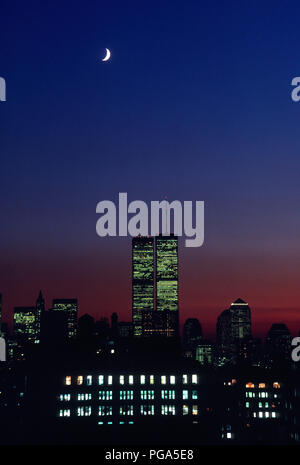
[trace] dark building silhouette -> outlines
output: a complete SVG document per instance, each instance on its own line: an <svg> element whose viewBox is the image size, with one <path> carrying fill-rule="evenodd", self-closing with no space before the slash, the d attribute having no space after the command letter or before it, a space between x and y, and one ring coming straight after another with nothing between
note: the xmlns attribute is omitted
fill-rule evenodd
<svg viewBox="0 0 300 465"><path fill-rule="evenodd" d="M195 348L201 340L202 338L202 327L198 319L196 318L188 318L185 322L183 328L183 346L184 350L195 349Z"/></svg>
<svg viewBox="0 0 300 465"><path fill-rule="evenodd" d="M118 326L118 317L117 313L113 312L111 316L111 338L115 340L116 339L117 339L119 335Z"/></svg>
<svg viewBox="0 0 300 465"><path fill-rule="evenodd" d="M41 320L41 344L49 346L53 348L58 347L65 344L68 339L68 316L66 312L59 312L51 309L42 313Z"/></svg>
<svg viewBox="0 0 300 465"><path fill-rule="evenodd" d="M94 334L95 322L93 317L88 314L85 314L79 318L78 321L78 338L81 340L88 341L92 338Z"/></svg>
<svg viewBox="0 0 300 465"><path fill-rule="evenodd" d="M220 364L225 363L231 360L232 352L232 344L231 319L231 314L228 308L222 312L218 318L217 323L217 352Z"/></svg>
<svg viewBox="0 0 300 465"><path fill-rule="evenodd" d="M290 361L291 357L291 335L289 330L285 324L281 323L272 324L267 336L265 345L266 349L266 362L272 364L277 362L286 360Z"/></svg>
<svg viewBox="0 0 300 465"><path fill-rule="evenodd" d="M77 334L77 327L78 307L78 303L77 299L53 299L52 309L55 313L56 311L65 313L67 317L68 327L68 338L71 339L75 338Z"/></svg>
<svg viewBox="0 0 300 465"><path fill-rule="evenodd" d="M41 325L42 315L45 311L45 301L42 294L41 290L40 290L36 303L35 311L36 315L35 325L36 327L36 341L39 342L40 342L41 336Z"/></svg>

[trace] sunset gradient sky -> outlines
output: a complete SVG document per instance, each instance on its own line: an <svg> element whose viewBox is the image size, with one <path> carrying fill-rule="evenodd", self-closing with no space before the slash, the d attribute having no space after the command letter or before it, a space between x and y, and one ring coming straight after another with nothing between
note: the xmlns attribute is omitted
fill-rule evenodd
<svg viewBox="0 0 300 465"><path fill-rule="evenodd" d="M150 1L78 2L3 2L0 36L0 73L7 81L7 103L0 102L0 201L2 221L0 231L0 287L6 319L10 318L14 306L33 304L41 288L50 308L52 298L78 297L80 314L88 312L96 318L118 312L122 320L131 318L131 238L99 238L96 234L96 204L101 200L117 200L118 192L128 192L129 200L162 200L166 194L169 200L205 200L205 242L202 248L188 249L180 240L180 318L198 317L207 336L214 335L217 315L239 296L251 306L254 332L262 336L273 322L285 322L294 334L299 331L300 273L300 136L300 105L291 100L291 79L300 74L299 2L243 2ZM111 61L102 64L106 46L112 51Z"/></svg>

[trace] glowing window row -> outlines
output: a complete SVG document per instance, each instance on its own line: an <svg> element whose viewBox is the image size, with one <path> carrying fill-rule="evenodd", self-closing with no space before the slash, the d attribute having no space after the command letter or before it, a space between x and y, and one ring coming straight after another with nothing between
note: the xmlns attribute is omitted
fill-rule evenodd
<svg viewBox="0 0 300 465"><path fill-rule="evenodd" d="M177 410L175 405L160 405L160 411L161 415L177 415ZM98 407L98 416L113 416L113 410L112 406L103 405ZM155 415L155 407L152 403L152 405L141 405L139 410L141 415ZM133 416L134 412L134 405L125 405L119 407L119 414L122 415ZM77 416L91 416L92 412L92 406L85 406L83 407L78 407L76 411ZM183 405L182 410L182 415L187 415L190 413L193 415L198 415L198 405L193 405L191 408L187 405ZM71 409L60 409L59 412L59 417L71 417Z"/></svg>
<svg viewBox="0 0 300 465"><path fill-rule="evenodd" d="M254 418L275 418L277 417L277 413L275 412L257 412L259 413L254 412L253 415Z"/></svg>
<svg viewBox="0 0 300 465"><path fill-rule="evenodd" d="M168 376L166 375L157 376L151 375L142 375L138 376L130 375L121 375L117 378L120 385L127 383L132 386L134 383L147 384L147 383L152 384L156 382L160 382L162 384L169 384L173 385L179 382L183 384L187 384L190 382L193 384L198 384L198 375L195 374L191 375L184 374L182 377L173 375ZM80 375L75 378L77 385L82 385L84 384L89 386L93 384L93 379L92 375L85 376ZM106 376L102 375L98 375L97 385L102 385L106 384L111 385L113 384L113 376L111 375ZM72 383L72 376L65 376L65 385L70 386Z"/></svg>
<svg viewBox="0 0 300 465"><path fill-rule="evenodd" d="M106 400L108 401L113 399L113 390L99 390L98 400ZM155 390L140 390L140 396L141 400L154 400L155 396ZM134 394L134 390L121 390L119 393L120 400L133 400ZM161 399L175 400L176 396L175 390L161 390ZM87 401L92 399L92 393L80 393L76 395L78 401ZM71 401L71 394L60 394L59 397L60 401ZM190 395L189 390L182 390L182 400L188 400ZM198 400L198 393L195 389L191 393L192 400Z"/></svg>
<svg viewBox="0 0 300 465"><path fill-rule="evenodd" d="M264 389L266 388L266 384L264 383L260 383L257 385L251 382L249 382L246 384L246 388L251 389L249 388L253 389L257 387L260 389ZM281 387L279 382L273 382L273 388L275 389L279 389Z"/></svg>

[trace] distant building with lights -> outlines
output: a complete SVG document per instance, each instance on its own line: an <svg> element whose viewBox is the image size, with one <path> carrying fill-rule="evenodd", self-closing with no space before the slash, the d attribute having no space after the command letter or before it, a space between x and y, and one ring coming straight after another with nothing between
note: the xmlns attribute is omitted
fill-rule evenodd
<svg viewBox="0 0 300 465"><path fill-rule="evenodd" d="M36 311L35 307L15 307L14 311L13 330L15 339L24 343L34 343L36 340Z"/></svg>
<svg viewBox="0 0 300 465"><path fill-rule="evenodd" d="M67 321L67 335L68 339L72 339L76 337L77 333L78 306L78 302L77 299L54 299L52 305L52 312L59 312L65 314Z"/></svg>

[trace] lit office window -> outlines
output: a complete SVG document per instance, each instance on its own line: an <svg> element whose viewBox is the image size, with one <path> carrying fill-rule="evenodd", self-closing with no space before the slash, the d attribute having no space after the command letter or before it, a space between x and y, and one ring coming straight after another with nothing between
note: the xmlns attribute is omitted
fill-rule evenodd
<svg viewBox="0 0 300 465"><path fill-rule="evenodd" d="M101 405L100 407L99 405L99 410L98 412L99 416L108 416L112 415L112 406Z"/></svg>
<svg viewBox="0 0 300 465"><path fill-rule="evenodd" d="M193 390L192 393L192 398L193 400L197 400L198 398L198 394L197 390Z"/></svg>
<svg viewBox="0 0 300 465"><path fill-rule="evenodd" d="M143 390L139 393L141 394L141 399L144 400L153 400L154 398L154 390Z"/></svg>
<svg viewBox="0 0 300 465"><path fill-rule="evenodd" d="M188 384L188 375L187 374L183 374L182 379L183 384Z"/></svg>
<svg viewBox="0 0 300 465"><path fill-rule="evenodd" d="M113 381L113 379L112 375L109 375L108 378L108 385L112 385Z"/></svg>
<svg viewBox="0 0 300 465"><path fill-rule="evenodd" d="M141 415L154 415L154 405L141 405L140 407L140 411Z"/></svg>
<svg viewBox="0 0 300 465"><path fill-rule="evenodd" d="M257 415L255 411L253 414L254 419L255 418L256 418Z"/></svg>
<svg viewBox="0 0 300 465"><path fill-rule="evenodd" d="M198 405L193 405L192 408L192 415L198 415Z"/></svg>
<svg viewBox="0 0 300 465"><path fill-rule="evenodd" d="M119 380L121 385L122 384L123 386L125 379L124 375L120 375Z"/></svg>
<svg viewBox="0 0 300 465"><path fill-rule="evenodd" d="M166 384L166 376L162 375L161 378L161 384Z"/></svg>
<svg viewBox="0 0 300 465"><path fill-rule="evenodd" d="M83 376L78 376L77 379L77 385L82 385L83 383Z"/></svg>
<svg viewBox="0 0 300 465"><path fill-rule="evenodd" d="M269 418L269 412L265 412L265 417L268 418Z"/></svg>
<svg viewBox="0 0 300 465"><path fill-rule="evenodd" d="M182 396L183 400L187 400L189 396L188 390L183 390L182 392Z"/></svg>
<svg viewBox="0 0 300 465"><path fill-rule="evenodd" d="M170 378L170 384L175 384L176 380L175 376L173 375L171 375Z"/></svg>
<svg viewBox="0 0 300 465"><path fill-rule="evenodd" d="M152 384L153 385L155 381L154 376L155 375L150 375L150 384Z"/></svg>
<svg viewBox="0 0 300 465"><path fill-rule="evenodd" d="M69 394L61 394L59 397L60 401L70 401L71 397L71 395Z"/></svg>
<svg viewBox="0 0 300 465"><path fill-rule="evenodd" d="M259 412L259 418L262 418L263 416L263 412Z"/></svg>
<svg viewBox="0 0 300 465"><path fill-rule="evenodd" d="M121 390L120 393L120 400L133 400L133 390Z"/></svg>
<svg viewBox="0 0 300 465"><path fill-rule="evenodd" d="M92 385L92 377L93 376L89 375L87 377L87 385L90 385L88 386Z"/></svg>
<svg viewBox="0 0 300 465"><path fill-rule="evenodd" d="M111 390L101 390L103 391L99 391L99 400L112 400L113 396L113 391Z"/></svg>
<svg viewBox="0 0 300 465"><path fill-rule="evenodd" d="M161 393L161 398L164 399L174 400L175 398L175 390L162 390Z"/></svg>
<svg viewBox="0 0 300 465"><path fill-rule="evenodd" d="M262 402L259 402L258 404L259 408L262 408Z"/></svg>
<svg viewBox="0 0 300 465"><path fill-rule="evenodd" d="M98 383L99 385L103 385L104 383L104 375L99 375L98 379Z"/></svg>
<svg viewBox="0 0 300 465"><path fill-rule="evenodd" d="M193 374L192 377L192 384L197 384L198 380L198 376L195 374Z"/></svg>
<svg viewBox="0 0 300 465"><path fill-rule="evenodd" d="M249 388L247 389L251 388L253 388L251 389L255 388L255 386L252 382L248 382L246 385L246 388Z"/></svg>
<svg viewBox="0 0 300 465"><path fill-rule="evenodd" d="M246 408L249 408L250 405L249 402L246 402L245 406L246 404Z"/></svg>
<svg viewBox="0 0 300 465"><path fill-rule="evenodd" d="M59 411L59 416L62 417L70 417L70 409L63 409Z"/></svg>
<svg viewBox="0 0 300 465"><path fill-rule="evenodd" d="M161 414L164 415L175 415L175 406L173 405L162 405L161 408Z"/></svg>
<svg viewBox="0 0 300 465"><path fill-rule="evenodd" d="M134 384L134 379L133 375L129 375L129 384L132 385Z"/></svg>
<svg viewBox="0 0 300 465"><path fill-rule="evenodd" d="M269 403L267 402L265 402L265 408L269 408Z"/></svg>
<svg viewBox="0 0 300 465"><path fill-rule="evenodd" d="M278 382L274 382L273 384L273 388L278 389L280 388L280 383Z"/></svg>
<svg viewBox="0 0 300 465"><path fill-rule="evenodd" d="M140 375L140 384L145 384L146 379L145 375Z"/></svg>
<svg viewBox="0 0 300 465"><path fill-rule="evenodd" d="M122 405L124 406L120 406L120 415L124 415L131 416L133 415L133 405Z"/></svg>
<svg viewBox="0 0 300 465"><path fill-rule="evenodd" d="M184 404L186 405L183 405L183 415L188 415L189 411L189 409L188 405Z"/></svg>
<svg viewBox="0 0 300 465"><path fill-rule="evenodd" d="M67 385L71 385L71 376L66 376L65 380L65 384Z"/></svg>
<svg viewBox="0 0 300 465"><path fill-rule="evenodd" d="M265 383L259 383L258 387L261 389L265 389L266 387Z"/></svg>
<svg viewBox="0 0 300 465"><path fill-rule="evenodd" d="M272 412L271 416L273 417L271 418L276 418L276 412Z"/></svg>
<svg viewBox="0 0 300 465"><path fill-rule="evenodd" d="M227 439L231 439L232 437L232 433L228 432L227 433Z"/></svg>

